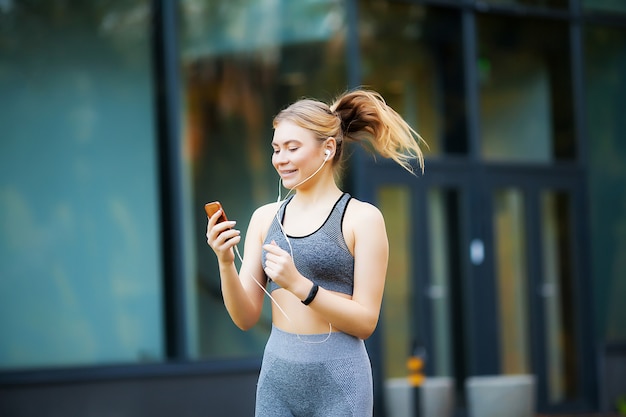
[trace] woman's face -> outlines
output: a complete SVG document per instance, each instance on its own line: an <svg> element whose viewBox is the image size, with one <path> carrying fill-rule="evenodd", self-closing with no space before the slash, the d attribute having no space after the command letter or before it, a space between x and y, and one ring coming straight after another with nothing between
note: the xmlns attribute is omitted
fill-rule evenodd
<svg viewBox="0 0 626 417"><path fill-rule="evenodd" d="M284 187L291 189L307 179L311 175L320 167L324 160L324 149L314 133L297 125L291 121L284 120L275 128L272 146L274 150L272 158L272 163L282 180Z"/></svg>

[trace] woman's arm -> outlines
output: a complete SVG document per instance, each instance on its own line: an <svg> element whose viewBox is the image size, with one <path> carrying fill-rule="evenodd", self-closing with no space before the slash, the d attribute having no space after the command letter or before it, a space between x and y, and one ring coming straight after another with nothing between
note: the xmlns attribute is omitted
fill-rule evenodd
<svg viewBox="0 0 626 417"><path fill-rule="evenodd" d="M362 339L368 338L376 328L381 308L388 258L388 243L383 216L378 209L369 204L353 200L349 205L344 221L344 228L353 241L355 263L354 268L354 290L352 299L348 299L320 287L318 293L309 306L337 329ZM272 254L271 259L269 254L266 273L282 287L291 292L302 301L306 298L312 286L312 282L297 271L289 254L275 245L266 245L267 250Z"/></svg>
<svg viewBox="0 0 626 417"><path fill-rule="evenodd" d="M234 222L226 222L215 224L221 212L212 215L209 220L207 228L207 241L216 254L218 259L223 300L229 314L234 323L242 330L247 330L253 327L259 320L263 305L264 292L259 284L265 286L265 276L261 266L261 254L264 219L263 213L268 208L259 208L252 216L245 237L243 263L238 274L235 265L233 248L241 241L240 231L233 229ZM254 282L255 278L259 283Z"/></svg>

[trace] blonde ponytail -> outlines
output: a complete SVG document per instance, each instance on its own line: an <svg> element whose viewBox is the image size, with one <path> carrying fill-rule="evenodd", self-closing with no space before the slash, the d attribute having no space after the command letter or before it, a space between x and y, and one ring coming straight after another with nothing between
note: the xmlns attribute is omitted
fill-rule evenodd
<svg viewBox="0 0 626 417"><path fill-rule="evenodd" d="M408 171L413 172L411 160L416 159L420 169L423 173L424 167L423 154L420 147L421 143L425 143L419 134L393 109L387 105L383 97L375 91L359 89L343 94L330 107L331 111L337 113L341 120L343 135L344 139L358 142L369 150L368 144L381 156L392 159Z"/></svg>

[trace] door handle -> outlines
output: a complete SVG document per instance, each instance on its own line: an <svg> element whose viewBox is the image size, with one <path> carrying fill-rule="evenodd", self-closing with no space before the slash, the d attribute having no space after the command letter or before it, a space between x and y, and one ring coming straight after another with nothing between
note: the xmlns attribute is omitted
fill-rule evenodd
<svg viewBox="0 0 626 417"><path fill-rule="evenodd" d="M556 293L556 285L552 283L543 283L539 288L539 295L545 298L554 297Z"/></svg>
<svg viewBox="0 0 626 417"><path fill-rule="evenodd" d="M470 254L470 259L472 264L477 266L482 264L484 260L484 242L480 239L474 239L470 242L470 246L469 250Z"/></svg>
<svg viewBox="0 0 626 417"><path fill-rule="evenodd" d="M447 291L446 286L442 285L433 284L428 287L427 292L427 296L432 299L442 299L446 297L447 293Z"/></svg>

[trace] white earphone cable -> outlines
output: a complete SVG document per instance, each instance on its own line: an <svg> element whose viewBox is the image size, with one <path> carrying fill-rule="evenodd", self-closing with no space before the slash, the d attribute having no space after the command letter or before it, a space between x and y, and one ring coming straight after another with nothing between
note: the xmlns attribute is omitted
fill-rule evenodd
<svg viewBox="0 0 626 417"><path fill-rule="evenodd" d="M293 324L293 321L280 305L261 283L253 274L250 274L253 280L263 291L288 321ZM325 158L319 168L311 175L290 189L282 202L286 201L287 199L295 189L316 175L323 167L331 155L327 149ZM278 215L280 211L280 207L276 213L276 219L280 229L289 247L290 254L293 260L294 258L293 248L286 232ZM332 325L329 321L329 331L326 337L320 341L314 341L304 340L299 333L295 333L299 340L305 343L313 344L324 343L332 336ZM282 181L279 176L279 186L277 203L281 203L281 195ZM237 245L235 245L234 250L242 265L243 265L243 258L240 253Z"/></svg>
<svg viewBox="0 0 626 417"><path fill-rule="evenodd" d="M251 273L250 275L255 283L259 286L288 321L293 324L293 321L285 311L260 281ZM283 202L287 200L287 199L294 190L317 174L323 167L330 156L330 151L327 150L325 158L319 168L314 173L290 189L290 190L282 201ZM291 257L294 259L293 248L280 219L278 218L279 208L276 213L276 219L280 229L289 247ZM300 334L296 333L297 338L305 343L316 344L326 342L332 334L332 325L329 321L329 331L326 337L320 341L313 341L303 340ZM243 265L243 258L239 251L238 246L234 245L234 250L241 264ZM281 203L281 192L282 182L279 176L279 187L277 203Z"/></svg>
<svg viewBox="0 0 626 417"><path fill-rule="evenodd" d="M255 283L259 286L288 321L293 324L293 321L285 311L260 281L250 272L250 275ZM290 189L290 190L282 201L283 203L296 188L312 178L314 176L321 170L330 156L330 151L327 149L325 158L319 168L311 175ZM280 229L289 247L291 257L294 259L293 248L281 221L278 217L280 206L276 213L276 219ZM331 337L333 329L332 330L332 325L329 321L329 331L326 337L320 341L315 341L303 340L299 333L295 333L299 340L305 343L313 344L324 343ZM239 250L237 245L235 245L234 250L242 266L243 264L243 258ZM281 192L282 182L279 176L279 187L277 203L281 203Z"/></svg>
<svg viewBox="0 0 626 417"><path fill-rule="evenodd" d="M293 324L293 321L280 305L274 298L252 273L250 275L255 283L258 285L269 298L271 301L279 310L288 321ZM327 335L323 340L319 341L314 341L304 340L299 333L295 333L298 339L304 343L315 344L323 343L327 341L331 336L332 332L332 325L329 321L329 331ZM234 249L236 254L242 264L243 264L243 258L240 253L237 246L235 244ZM291 244L289 244L289 245L291 249ZM282 231L282 224L281 229Z"/></svg>

